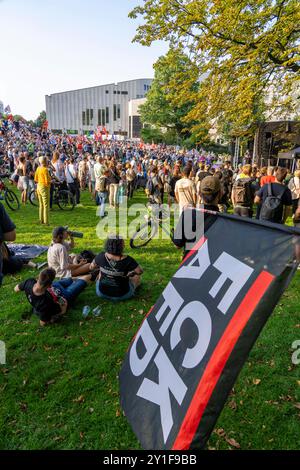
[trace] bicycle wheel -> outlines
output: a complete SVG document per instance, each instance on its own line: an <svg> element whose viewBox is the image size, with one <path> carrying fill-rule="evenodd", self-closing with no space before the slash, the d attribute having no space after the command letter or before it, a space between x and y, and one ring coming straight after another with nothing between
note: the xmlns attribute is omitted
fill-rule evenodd
<svg viewBox="0 0 300 470"><path fill-rule="evenodd" d="M32 205L36 207L39 205L38 200L37 194L36 190L32 190L29 195L29 200Z"/></svg>
<svg viewBox="0 0 300 470"><path fill-rule="evenodd" d="M140 226L139 230L134 234L130 241L130 244L131 248L136 249L140 248L147 245L155 235L156 234L158 229L158 225L152 221L149 221Z"/></svg>
<svg viewBox="0 0 300 470"><path fill-rule="evenodd" d="M69 191L65 190L61 190L57 192L56 202L57 204L61 210L67 211L71 211L74 209L75 205L75 200L73 194Z"/></svg>
<svg viewBox="0 0 300 470"><path fill-rule="evenodd" d="M14 211L18 210L20 207L20 203L16 194L12 191L8 189L6 190L5 191L5 196L4 194L5 201L9 208Z"/></svg>

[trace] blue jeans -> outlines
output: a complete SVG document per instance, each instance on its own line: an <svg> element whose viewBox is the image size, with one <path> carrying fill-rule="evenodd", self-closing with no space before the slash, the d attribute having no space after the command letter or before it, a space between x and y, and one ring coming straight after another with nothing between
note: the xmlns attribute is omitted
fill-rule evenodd
<svg viewBox="0 0 300 470"><path fill-rule="evenodd" d="M107 194L106 192L97 192L97 203L99 206L98 215L101 217L103 217L105 213L105 205Z"/></svg>
<svg viewBox="0 0 300 470"><path fill-rule="evenodd" d="M69 302L73 302L79 295L87 286L87 284L85 280L79 279L74 281L72 278L65 278L67 279L62 279L59 281L54 282L52 285L56 288L60 290L62 296Z"/></svg>
<svg viewBox="0 0 300 470"><path fill-rule="evenodd" d="M106 295L101 292L100 287L100 281L97 281L96 286L96 292L97 296L103 299L113 301L119 302L117 301L122 301L130 299L134 296L135 292L135 288L134 284L129 281L129 290L124 296L118 297L111 297Z"/></svg>

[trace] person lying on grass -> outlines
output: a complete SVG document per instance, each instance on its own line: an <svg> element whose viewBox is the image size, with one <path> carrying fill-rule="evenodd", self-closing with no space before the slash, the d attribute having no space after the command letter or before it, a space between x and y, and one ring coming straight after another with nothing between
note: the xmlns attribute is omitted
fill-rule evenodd
<svg viewBox="0 0 300 470"><path fill-rule="evenodd" d="M38 279L28 279L15 287L15 292L25 292L27 299L33 308L33 312L37 315L40 320L40 325L44 326L58 322L66 312L71 303L73 303L79 295L87 286L91 279L91 275L83 276L74 280L71 278L54 282L56 275L56 273L54 269L49 268L44 270L39 274Z"/></svg>
<svg viewBox="0 0 300 470"><path fill-rule="evenodd" d="M92 271L100 268L100 271L96 285L96 292L98 296L106 300L121 301L129 299L133 297L137 288L140 284L143 271L137 262L131 257L124 254L125 243L123 237L116 235L112 235L108 237L105 246L105 251L97 255L90 267L91 272Z"/></svg>

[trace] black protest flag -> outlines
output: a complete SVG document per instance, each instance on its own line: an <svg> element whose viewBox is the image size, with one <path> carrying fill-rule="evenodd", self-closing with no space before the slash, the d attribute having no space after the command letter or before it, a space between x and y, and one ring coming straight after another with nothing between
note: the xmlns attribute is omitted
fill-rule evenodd
<svg viewBox="0 0 300 470"><path fill-rule="evenodd" d="M137 437L145 449L163 449L184 450L204 447L212 431L225 402L246 359L259 334L291 279L297 265L295 260L300 231L274 224L257 222L235 216L209 215L213 220L204 236L190 252L148 315L130 347L120 374L121 405Z"/></svg>

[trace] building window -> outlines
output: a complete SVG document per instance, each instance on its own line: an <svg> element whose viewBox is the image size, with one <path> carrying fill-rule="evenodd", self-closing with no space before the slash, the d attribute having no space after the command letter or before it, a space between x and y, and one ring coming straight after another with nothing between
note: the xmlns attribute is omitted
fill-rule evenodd
<svg viewBox="0 0 300 470"><path fill-rule="evenodd" d="M119 96L121 92L119 91L117 91L117 93Z"/></svg>
<svg viewBox="0 0 300 470"><path fill-rule="evenodd" d="M109 123L109 107L106 107L106 123Z"/></svg>
<svg viewBox="0 0 300 470"><path fill-rule="evenodd" d="M128 95L128 91L122 91L121 94L124 95Z"/></svg>
<svg viewBox="0 0 300 470"><path fill-rule="evenodd" d="M106 94L109 94L109 90L106 90Z"/></svg>
<svg viewBox="0 0 300 470"><path fill-rule="evenodd" d="M86 125L89 126L90 124L90 111L88 108L86 111Z"/></svg>
<svg viewBox="0 0 300 470"><path fill-rule="evenodd" d="M84 110L82 113L82 125L85 126L86 124L86 113Z"/></svg>
<svg viewBox="0 0 300 470"><path fill-rule="evenodd" d="M114 91L113 93L116 94L118 92Z"/></svg>
<svg viewBox="0 0 300 470"><path fill-rule="evenodd" d="M102 110L98 109L98 121L97 119L98 123L98 127L101 123L100 120L101 122L101 111Z"/></svg>
<svg viewBox="0 0 300 470"><path fill-rule="evenodd" d="M120 119L121 115L121 106L119 105L117 105L117 118Z"/></svg>
<svg viewBox="0 0 300 470"><path fill-rule="evenodd" d="M117 119L117 105L114 105L113 108L113 118L115 122Z"/></svg>
<svg viewBox="0 0 300 470"><path fill-rule="evenodd" d="M105 125L106 114L105 109L102 109L102 126L106 126Z"/></svg>
<svg viewBox="0 0 300 470"><path fill-rule="evenodd" d="M90 125L93 125L93 109L90 109L90 122L91 120Z"/></svg>

